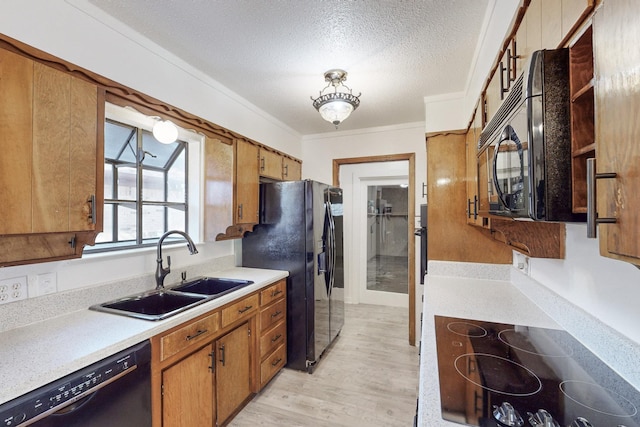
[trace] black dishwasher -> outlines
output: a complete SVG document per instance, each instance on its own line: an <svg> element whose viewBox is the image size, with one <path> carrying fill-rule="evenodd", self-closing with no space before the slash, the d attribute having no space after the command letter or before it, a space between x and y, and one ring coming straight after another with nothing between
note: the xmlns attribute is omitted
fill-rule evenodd
<svg viewBox="0 0 640 427"><path fill-rule="evenodd" d="M67 427L151 427L150 343L145 341L84 368L8 402L0 406L0 426Z"/></svg>

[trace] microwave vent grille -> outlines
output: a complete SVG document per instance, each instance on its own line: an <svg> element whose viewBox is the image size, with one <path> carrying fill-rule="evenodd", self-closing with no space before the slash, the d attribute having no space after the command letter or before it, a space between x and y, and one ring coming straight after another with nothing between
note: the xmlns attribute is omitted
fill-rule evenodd
<svg viewBox="0 0 640 427"><path fill-rule="evenodd" d="M524 98L523 87L524 77L524 73L522 73L513 85L508 95L504 100L492 118L482 131L478 143L478 150L480 150L489 140L492 135L500 126L507 117Z"/></svg>

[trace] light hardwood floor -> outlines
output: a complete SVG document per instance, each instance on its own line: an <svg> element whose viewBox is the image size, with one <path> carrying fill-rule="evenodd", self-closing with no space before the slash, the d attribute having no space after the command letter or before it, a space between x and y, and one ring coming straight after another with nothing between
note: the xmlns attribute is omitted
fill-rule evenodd
<svg viewBox="0 0 640 427"><path fill-rule="evenodd" d="M346 304L345 309L345 324L339 337L324 355L313 374L287 369L282 370L261 393L256 396L236 417L228 426L234 427L265 426L293 427L364 426L375 427L412 426L415 413L418 384L418 349L408 344L408 316L406 308Z"/></svg>

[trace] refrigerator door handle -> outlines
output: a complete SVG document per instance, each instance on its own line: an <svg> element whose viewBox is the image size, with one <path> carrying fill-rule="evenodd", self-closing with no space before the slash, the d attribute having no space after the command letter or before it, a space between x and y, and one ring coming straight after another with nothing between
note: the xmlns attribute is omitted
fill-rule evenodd
<svg viewBox="0 0 640 427"><path fill-rule="evenodd" d="M328 295L331 295L333 289L335 272L336 250L336 246L335 223L331 209L331 204L328 200L326 204L328 227L328 246L327 244L328 252L328 267L329 273L328 278L327 289Z"/></svg>

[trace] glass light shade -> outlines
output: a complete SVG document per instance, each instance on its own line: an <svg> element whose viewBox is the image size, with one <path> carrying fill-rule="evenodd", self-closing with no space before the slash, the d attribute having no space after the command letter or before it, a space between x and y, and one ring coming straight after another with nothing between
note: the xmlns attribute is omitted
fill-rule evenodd
<svg viewBox="0 0 640 427"><path fill-rule="evenodd" d="M320 106L318 110L324 120L333 123L336 127L349 116L354 109L353 105L351 103L338 99L328 102Z"/></svg>
<svg viewBox="0 0 640 427"><path fill-rule="evenodd" d="M178 130L175 124L168 120L164 121L160 120L154 124L152 132L155 139L164 144L170 144L176 141L178 137Z"/></svg>

